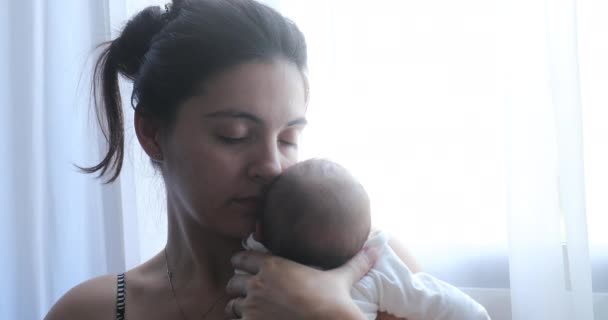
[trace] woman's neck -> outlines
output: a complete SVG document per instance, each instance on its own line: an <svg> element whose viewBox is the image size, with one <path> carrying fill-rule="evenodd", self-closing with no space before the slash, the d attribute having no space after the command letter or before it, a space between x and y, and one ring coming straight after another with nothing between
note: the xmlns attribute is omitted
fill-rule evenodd
<svg viewBox="0 0 608 320"><path fill-rule="evenodd" d="M168 206L168 235L166 247L166 261L168 269L173 275L174 287L189 290L200 290L202 294L225 289L227 282L234 273L230 260L231 256L236 252L242 249L240 240L224 236L207 229L193 221L186 221L190 218L184 212L177 212L175 207Z"/></svg>

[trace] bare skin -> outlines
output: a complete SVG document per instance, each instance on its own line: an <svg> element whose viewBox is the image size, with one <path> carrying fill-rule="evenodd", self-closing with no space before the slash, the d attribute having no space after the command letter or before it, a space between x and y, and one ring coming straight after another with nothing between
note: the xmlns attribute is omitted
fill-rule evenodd
<svg viewBox="0 0 608 320"><path fill-rule="evenodd" d="M179 319L179 311L172 297L165 273L162 256L159 254L147 262L127 272L126 276L128 285L127 295L129 303L129 319ZM58 319L76 319L109 320L116 319L115 311L116 303L116 275L106 275L95 278L83 283L69 291L54 307L45 318L49 320ZM227 295L219 301L213 311L208 315L207 319L226 319L224 309L229 299ZM400 319L386 313L379 313L377 320L395 320ZM402 245L397 242L392 242L391 246L396 252L401 251L407 253ZM416 265L415 260L403 261L413 270Z"/></svg>
<svg viewBox="0 0 608 320"><path fill-rule="evenodd" d="M169 131L155 122L135 113L135 128L139 142L150 157L157 158L161 155L161 170L167 190L168 238L166 248L168 265L174 274L173 283L177 299L173 297L166 274L167 265L164 252L126 273L127 320L183 319L180 308L188 319L198 319L209 310L205 319L226 319L225 307L237 292L226 293L226 288L234 273L231 257L241 249L240 241L253 231L263 189L284 170L297 161L297 140L305 124L306 100L302 76L295 66L282 60L246 63L227 70L208 81L199 94L187 99L180 107L173 128ZM360 313L352 303L348 303L348 287L370 268L369 261L361 257L339 272L316 274L324 279L312 283L307 275L316 270L288 262L276 257L266 257L260 264L274 267L271 272L262 270L270 291L289 285L302 288L312 285L322 292L334 292L326 303L318 303L308 291L300 297L283 293L284 308L272 311L276 317L296 319L295 314L321 319L315 315L329 315L331 319L359 319ZM115 319L116 275L107 275L87 281L70 290L51 310L45 319ZM252 320L265 318L270 313L248 313L246 318ZM267 308L279 306L271 300L259 303ZM405 252L404 257L409 257L407 252L397 247L396 252ZM413 261L405 261L416 269ZM380 319L392 319L383 315Z"/></svg>

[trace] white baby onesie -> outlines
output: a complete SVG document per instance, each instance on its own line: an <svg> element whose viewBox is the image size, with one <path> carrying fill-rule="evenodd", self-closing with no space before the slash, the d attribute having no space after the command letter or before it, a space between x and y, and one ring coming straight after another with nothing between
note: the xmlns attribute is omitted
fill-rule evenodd
<svg viewBox="0 0 608 320"><path fill-rule="evenodd" d="M351 290L351 296L368 319L376 319L378 312L386 312L400 318L410 320L485 320L490 319L485 309L476 301L455 287L428 274L422 273L413 274L389 246L387 234L381 231L374 231L369 238L364 246L381 248L380 255L375 265ZM268 250L251 236L243 242L244 249L262 252L268 252Z"/></svg>

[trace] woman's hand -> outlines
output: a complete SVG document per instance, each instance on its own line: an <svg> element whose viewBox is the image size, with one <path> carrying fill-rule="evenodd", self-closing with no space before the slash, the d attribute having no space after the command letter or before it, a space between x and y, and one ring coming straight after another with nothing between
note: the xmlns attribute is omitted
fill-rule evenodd
<svg viewBox="0 0 608 320"><path fill-rule="evenodd" d="M398 318L390 314L383 312L379 312L377 318L375 319L380 320L408 320L403 318Z"/></svg>
<svg viewBox="0 0 608 320"><path fill-rule="evenodd" d="M327 271L321 271L278 257L250 251L237 253L232 260L233 268L250 273L246 275L236 275L229 281L226 292L235 298L226 305L226 313L230 318L251 320L264 319L300 319L304 320L313 319L366 319L349 296L352 285L365 275L374 264L378 256L377 248L368 248L361 252L342 267Z"/></svg>

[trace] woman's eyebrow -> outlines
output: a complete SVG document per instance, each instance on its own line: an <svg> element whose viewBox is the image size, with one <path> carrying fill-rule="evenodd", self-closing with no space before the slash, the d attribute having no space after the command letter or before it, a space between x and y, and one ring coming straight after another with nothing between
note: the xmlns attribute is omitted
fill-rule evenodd
<svg viewBox="0 0 608 320"><path fill-rule="evenodd" d="M232 118L243 119L259 124L263 124L263 120L253 114L247 112L237 111L216 111L218 112L213 112L205 115L205 118ZM300 117L295 119L288 122L287 127L295 126L299 125L304 126L308 123L304 117Z"/></svg>
<svg viewBox="0 0 608 320"><path fill-rule="evenodd" d="M298 118L288 122L287 127L296 126L301 125L299 126L303 126L307 125L308 121L303 117L299 117L301 118Z"/></svg>
<svg viewBox="0 0 608 320"><path fill-rule="evenodd" d="M248 120L254 122L258 124L263 124L262 120L256 116L250 113L237 111L218 111L216 112L210 113L205 115L205 118L235 118Z"/></svg>

